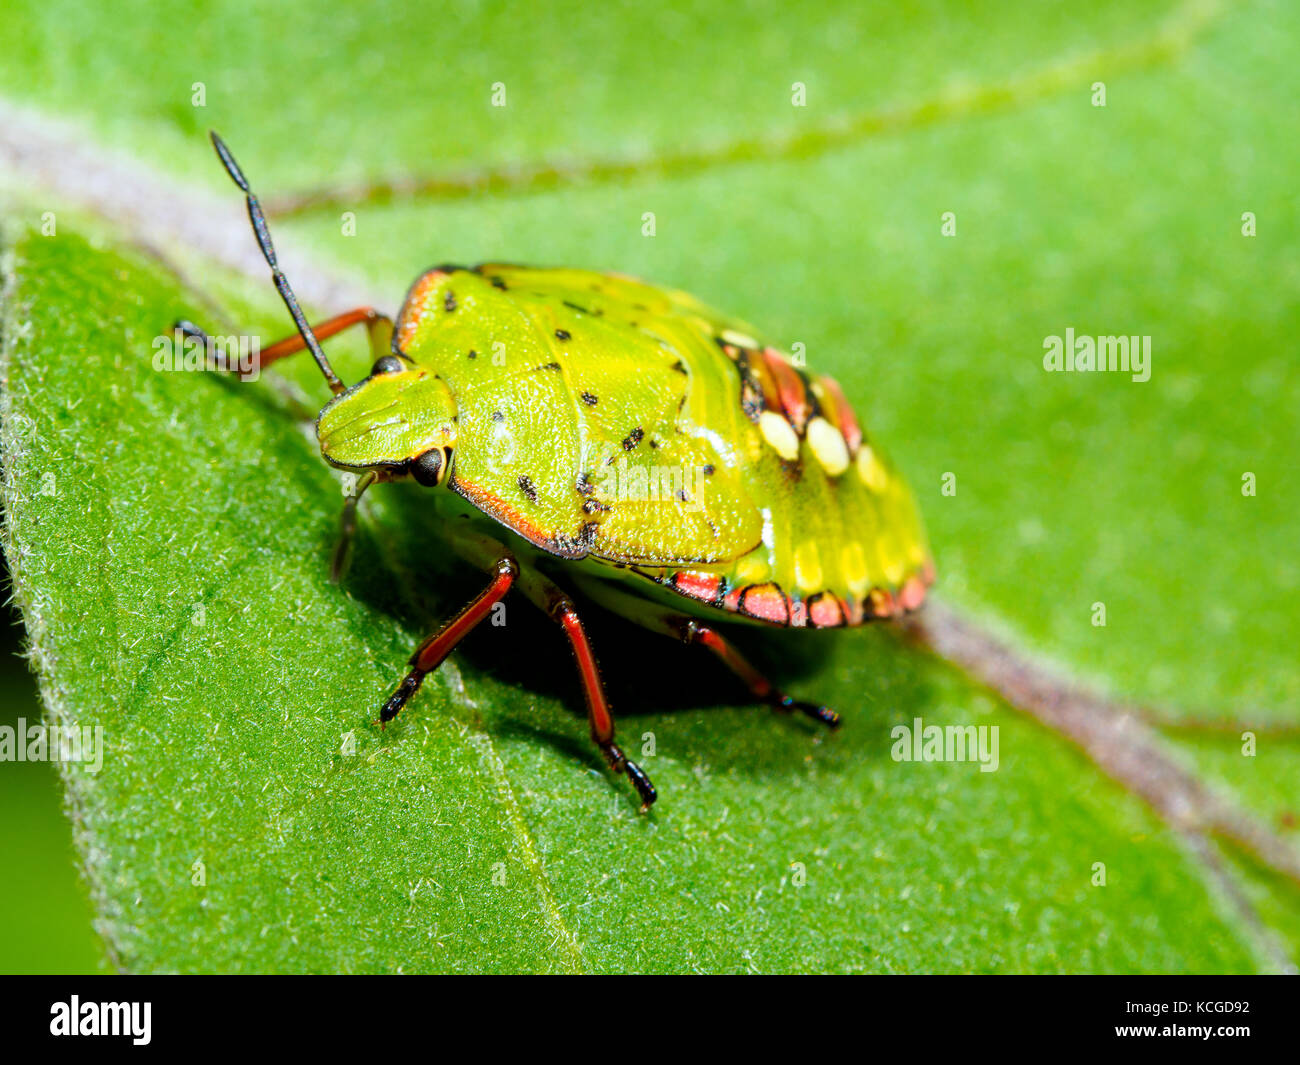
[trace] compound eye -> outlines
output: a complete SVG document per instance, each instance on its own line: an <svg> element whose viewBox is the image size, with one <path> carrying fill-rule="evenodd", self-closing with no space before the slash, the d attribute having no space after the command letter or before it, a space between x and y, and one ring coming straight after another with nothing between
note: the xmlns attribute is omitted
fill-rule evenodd
<svg viewBox="0 0 1300 1065"><path fill-rule="evenodd" d="M413 460L409 464L410 473L419 484L428 487L433 487L439 484L443 472L444 458L441 449L434 448L425 452Z"/></svg>
<svg viewBox="0 0 1300 1065"><path fill-rule="evenodd" d="M386 355L379 358L374 364L371 371L372 376L377 375L401 372L405 369L404 365L400 359L393 355Z"/></svg>

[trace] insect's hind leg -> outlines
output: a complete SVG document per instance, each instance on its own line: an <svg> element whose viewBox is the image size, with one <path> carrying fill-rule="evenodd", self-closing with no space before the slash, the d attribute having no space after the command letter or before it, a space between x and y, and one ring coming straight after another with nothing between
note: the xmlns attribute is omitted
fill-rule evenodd
<svg viewBox="0 0 1300 1065"><path fill-rule="evenodd" d="M643 627L689 644L697 644L706 648L742 682L757 700L784 713L799 712L831 728L838 727L841 720L839 715L828 707L812 702L796 699L783 692L745 658L733 644L711 627L678 611L652 603L611 586L609 581L594 579L583 582L583 590L601 605Z"/></svg>
<svg viewBox="0 0 1300 1065"><path fill-rule="evenodd" d="M711 651L728 669L740 679L758 700L786 713L797 711L831 728L837 728L841 721L840 716L828 707L812 702L796 699L781 691L740 653L728 640L713 629L690 618L681 628L680 636L686 643L699 644Z"/></svg>

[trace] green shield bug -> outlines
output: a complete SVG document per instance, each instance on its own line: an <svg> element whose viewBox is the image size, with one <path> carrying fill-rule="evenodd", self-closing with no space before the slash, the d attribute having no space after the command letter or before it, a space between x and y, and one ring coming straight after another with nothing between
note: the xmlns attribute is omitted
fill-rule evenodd
<svg viewBox="0 0 1300 1065"><path fill-rule="evenodd" d="M646 809L657 797L648 775L620 749L596 662L569 586L648 629L710 650L762 703L836 727L840 718L831 709L784 695L714 627L726 620L789 628L854 626L919 607L934 573L914 497L894 466L866 434L836 382L798 367L743 323L717 313L687 295L616 274L498 264L430 268L411 287L395 321L369 307L309 325L278 263L260 204L223 140L211 135L221 163L246 198L252 228L298 332L262 350L261 366L304 349L313 356L333 395L315 423L322 455L330 466L359 475L343 509L343 539L333 567L337 576L362 492L375 483L409 478L437 493L439 514L470 519L445 523L457 554L490 575L485 590L414 650L407 672L379 712L382 723L393 719L462 638L511 590L518 590L559 624L577 660L592 736L612 770L629 775ZM377 358L368 376L347 388L333 370L319 342L357 325L366 325ZM207 340L197 325L178 323L186 333Z"/></svg>

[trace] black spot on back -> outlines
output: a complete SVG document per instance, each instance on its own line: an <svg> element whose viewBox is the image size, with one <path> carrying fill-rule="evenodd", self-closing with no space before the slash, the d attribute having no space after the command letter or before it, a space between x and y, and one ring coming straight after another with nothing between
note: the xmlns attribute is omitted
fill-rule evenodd
<svg viewBox="0 0 1300 1065"><path fill-rule="evenodd" d="M576 555L589 552L593 548L599 528L598 522L592 521L583 524L576 536L571 536L564 532L558 532L552 540L556 548L560 553L568 555Z"/></svg>
<svg viewBox="0 0 1300 1065"><path fill-rule="evenodd" d="M518 479L517 484L523 494L532 502L536 503L538 498L538 494L535 486L529 477L522 475Z"/></svg>
<svg viewBox="0 0 1300 1065"><path fill-rule="evenodd" d="M629 451L636 447L640 442L644 435L643 429L636 426L622 442L623 449Z"/></svg>
<svg viewBox="0 0 1300 1065"><path fill-rule="evenodd" d="M571 335L567 330L561 329L556 329L554 334L557 339L564 341L571 339Z"/></svg>
<svg viewBox="0 0 1300 1065"><path fill-rule="evenodd" d="M454 293L449 287L446 291L444 298L444 305L446 312L451 313L457 309L457 301Z"/></svg>
<svg viewBox="0 0 1300 1065"><path fill-rule="evenodd" d="M583 391L580 395L581 400L589 406L595 406L598 402L598 397L589 391Z"/></svg>

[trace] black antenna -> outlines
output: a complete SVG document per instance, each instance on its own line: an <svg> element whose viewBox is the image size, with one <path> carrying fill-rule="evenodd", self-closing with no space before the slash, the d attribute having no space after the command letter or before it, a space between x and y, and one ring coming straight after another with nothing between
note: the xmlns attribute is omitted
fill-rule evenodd
<svg viewBox="0 0 1300 1065"><path fill-rule="evenodd" d="M274 282L295 323L298 331L334 394L342 393L346 387L334 372L302 311L286 277L279 267L265 218L258 199L252 192L242 171L222 139L215 131L211 131L210 136L215 149L229 176L245 195L250 220L262 253L271 269Z"/></svg>

